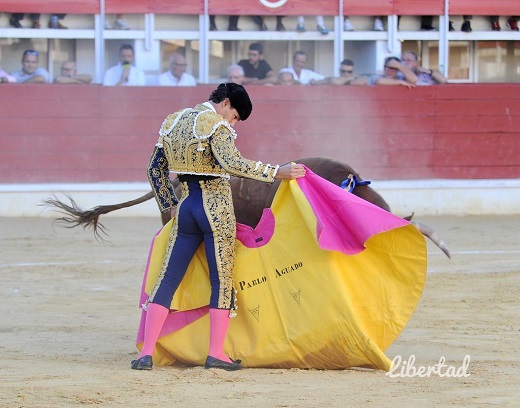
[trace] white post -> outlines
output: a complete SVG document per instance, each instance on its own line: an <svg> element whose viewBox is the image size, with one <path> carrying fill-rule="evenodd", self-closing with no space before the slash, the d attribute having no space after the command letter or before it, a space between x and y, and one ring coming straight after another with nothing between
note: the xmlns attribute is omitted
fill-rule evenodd
<svg viewBox="0 0 520 408"><path fill-rule="evenodd" d="M333 66L334 72L333 76L337 76L340 69L340 64L344 57L343 23L344 19L343 12L343 0L339 0L339 6L338 15L334 19L334 30L335 34L334 47L334 62Z"/></svg>
<svg viewBox="0 0 520 408"><path fill-rule="evenodd" d="M198 82L200 83L207 84L209 81L209 42L208 38L209 26L208 0L204 0L204 14L199 16L199 78Z"/></svg>
<svg viewBox="0 0 520 408"><path fill-rule="evenodd" d="M439 41L439 70L444 76L448 78L449 47L448 35L449 29L449 0L445 0L444 11L444 15L439 17L439 32L440 36Z"/></svg>
<svg viewBox="0 0 520 408"><path fill-rule="evenodd" d="M105 48L104 39L105 17L105 0L100 0L100 14L96 15L95 18L94 44L95 50L95 83L101 83L103 82L105 67L104 60L105 62Z"/></svg>

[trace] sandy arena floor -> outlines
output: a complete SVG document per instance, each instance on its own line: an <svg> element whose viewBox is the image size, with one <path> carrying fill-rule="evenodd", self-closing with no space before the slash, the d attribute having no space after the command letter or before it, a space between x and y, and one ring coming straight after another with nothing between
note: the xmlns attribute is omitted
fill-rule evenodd
<svg viewBox="0 0 520 408"><path fill-rule="evenodd" d="M150 373L130 370L130 360L136 356L134 341L140 314L137 304L141 281L151 238L160 226L158 218L128 218L106 217L104 222L109 231L111 244L98 244L90 231L53 226L50 218L0 218L0 302L2 313L0 317L0 406L45 408L87 406L120 407L294 407L490 407L520 407L520 357L518 351L520 330L520 216L475 217L418 217L420 221L429 224L445 239L453 254L451 261L429 243L429 272L423 296L409 324L387 353L390 358L400 355L407 360L415 356L415 367L436 365L443 356L448 366L461 367L465 358L470 359L467 377L390 377L381 371L354 369L334 371L264 369L247 369L232 373L193 367L156 367Z"/></svg>

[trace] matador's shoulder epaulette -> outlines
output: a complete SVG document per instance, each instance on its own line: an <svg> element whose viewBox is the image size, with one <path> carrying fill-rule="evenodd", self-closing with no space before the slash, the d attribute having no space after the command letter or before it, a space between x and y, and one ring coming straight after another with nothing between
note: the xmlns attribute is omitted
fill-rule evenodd
<svg viewBox="0 0 520 408"><path fill-rule="evenodd" d="M236 140L236 134L234 130L229 123L222 116L215 112L211 110L203 110L198 114L194 124L195 137L198 139L206 139L210 137L221 126L226 127L232 134Z"/></svg>
<svg viewBox="0 0 520 408"><path fill-rule="evenodd" d="M185 109L174 113L167 116L163 122L159 131L159 135L161 136L165 136L169 134L177 123L178 121L181 117L184 112L189 109Z"/></svg>

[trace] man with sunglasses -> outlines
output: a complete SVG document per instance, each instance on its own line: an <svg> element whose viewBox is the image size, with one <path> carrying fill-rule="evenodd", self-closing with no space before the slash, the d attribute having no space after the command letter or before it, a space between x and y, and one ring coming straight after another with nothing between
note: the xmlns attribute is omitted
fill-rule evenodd
<svg viewBox="0 0 520 408"><path fill-rule="evenodd" d="M18 83L50 83L50 76L47 70L38 66L39 59L39 55L37 51L33 50L26 50L22 55L22 69L13 73L13 75Z"/></svg>
<svg viewBox="0 0 520 408"><path fill-rule="evenodd" d="M243 85L245 75L243 67L237 64L232 64L227 67L226 73L227 71L227 82Z"/></svg>
<svg viewBox="0 0 520 408"><path fill-rule="evenodd" d="M175 53L170 56L169 62L169 70L159 75L158 82L159 86L196 86L197 82L194 76L186 72L187 63L185 57L181 54Z"/></svg>
<svg viewBox="0 0 520 408"><path fill-rule="evenodd" d="M77 70L77 66L75 61L70 60L63 63L60 71L60 75L55 78L53 82L60 84L90 84L92 81L92 76L88 74L78 74Z"/></svg>
<svg viewBox="0 0 520 408"><path fill-rule="evenodd" d="M418 79L416 74L411 71L405 64L402 64L400 58L393 56L385 58L384 65L384 70L382 75L373 75L369 81L370 85L396 85L405 86L409 88L415 88Z"/></svg>
<svg viewBox="0 0 520 408"><path fill-rule="evenodd" d="M322 80L318 81L312 81L311 84L316 85L320 85L324 84L329 85L368 85L368 80L363 77L359 77L355 75L354 64L352 60L348 59L344 59L340 65L340 77L328 77Z"/></svg>

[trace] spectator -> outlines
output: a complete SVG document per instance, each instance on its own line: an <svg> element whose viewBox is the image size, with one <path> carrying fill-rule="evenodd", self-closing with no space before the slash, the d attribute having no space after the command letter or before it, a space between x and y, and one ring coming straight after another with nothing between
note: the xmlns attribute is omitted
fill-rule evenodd
<svg viewBox="0 0 520 408"><path fill-rule="evenodd" d="M382 19L382 16L378 16L374 18L374 26L373 30L376 31L384 31L384 27ZM349 16L345 16L344 19L344 31L354 31L354 28L349 18Z"/></svg>
<svg viewBox="0 0 520 408"><path fill-rule="evenodd" d="M520 18L520 16L511 16L507 21L507 26L513 31L519 31L518 22ZM499 16L490 16L491 29L494 31L501 31L501 29L499 21Z"/></svg>
<svg viewBox="0 0 520 408"><path fill-rule="evenodd" d="M433 27L433 16L429 15L430 16L421 16L421 23L420 30L423 31L437 31L435 27Z"/></svg>
<svg viewBox="0 0 520 408"><path fill-rule="evenodd" d="M354 70L354 63L351 59L346 59L341 62L340 67L340 77L327 77L320 81L313 81L312 84L316 84L318 85L322 84L335 85L368 85L368 80L365 78L356 76Z"/></svg>
<svg viewBox="0 0 520 408"><path fill-rule="evenodd" d="M245 76L243 83L244 85L249 84L271 84L277 81L273 70L269 64L263 58L263 46L259 43L253 43L249 46L248 55L248 59L243 59L239 61L238 65L242 66L244 70Z"/></svg>
<svg viewBox="0 0 520 408"><path fill-rule="evenodd" d="M50 77L48 72L46 69L38 67L39 55L37 51L28 49L24 51L22 57L21 64L22 62L22 69L12 74L15 78L17 83L46 83L50 82Z"/></svg>
<svg viewBox="0 0 520 408"><path fill-rule="evenodd" d="M48 27L52 29L68 29L60 22L65 18L66 14L51 14L48 24ZM13 13L10 18L9 22L12 27L17 28L23 28L20 21L24 19L24 13ZM41 28L40 19L41 14L37 13L33 13L28 15L32 22L31 28Z"/></svg>
<svg viewBox="0 0 520 408"><path fill-rule="evenodd" d="M242 66L237 64L232 64L228 66L227 71L227 81L231 83L235 83L241 85L242 85L245 77L244 72L244 70Z"/></svg>
<svg viewBox="0 0 520 408"><path fill-rule="evenodd" d="M303 51L296 51L293 56L293 62L292 66L286 67L279 71L282 72L291 72L296 80L305 85L310 83L312 81L318 81L324 79L324 76L311 70L305 68L307 61L307 54Z"/></svg>
<svg viewBox="0 0 520 408"><path fill-rule="evenodd" d="M65 84L90 84L92 80L92 76L87 74L78 74L77 71L76 61L67 61L62 64L61 69L61 74L54 79L54 83Z"/></svg>
<svg viewBox="0 0 520 408"><path fill-rule="evenodd" d="M278 74L278 79L276 83L278 85L289 86L296 85L300 85L300 82L297 81L291 72L287 71L283 71Z"/></svg>
<svg viewBox="0 0 520 408"><path fill-rule="evenodd" d="M13 13L10 18L9 22L12 27L17 28L23 28L23 27L20 22L20 21L24 19L24 13ZM29 17L32 22L31 24L31 28L39 29L41 27L40 22L40 14L38 13L31 13L33 14L29 14Z"/></svg>
<svg viewBox="0 0 520 408"><path fill-rule="evenodd" d="M178 53L174 53L169 59L169 63L170 69L159 76L159 86L196 86L197 84L195 77L185 72L187 66L186 61L184 56Z"/></svg>
<svg viewBox="0 0 520 408"><path fill-rule="evenodd" d="M466 32L472 32L471 23L472 15L464 15L463 18L463 23L461 27L461 31ZM507 21L507 26L513 31L519 31L518 22L520 20L520 16L511 16ZM494 31L501 31L501 27L499 21L499 16L490 16L489 19L490 19L491 29ZM453 23L451 20L449 23L449 31L453 31Z"/></svg>
<svg viewBox="0 0 520 408"><path fill-rule="evenodd" d="M66 14L52 14L50 18L48 23L48 27L52 29L66 29L69 28L60 23L65 18Z"/></svg>
<svg viewBox="0 0 520 408"><path fill-rule="evenodd" d="M461 27L461 31L464 32L472 32L471 23L472 16L468 15L464 15L466 16L463 16L463 23Z"/></svg>
<svg viewBox="0 0 520 408"><path fill-rule="evenodd" d="M520 16L512 16L508 19L507 23L508 27L513 31L520 31L519 26L518 28L518 23L520 19Z"/></svg>
<svg viewBox="0 0 520 408"><path fill-rule="evenodd" d="M437 31L437 30L433 25L433 16L421 16L420 25L420 30L423 31ZM397 16L397 29L399 30L400 25L401 15ZM450 28L451 26L451 21L450 23ZM380 30L378 31L382 31L384 30Z"/></svg>
<svg viewBox="0 0 520 408"><path fill-rule="evenodd" d="M325 27L324 22L323 16L316 16L317 29L321 34L326 35L329 33L329 30ZM305 32L305 20L304 16L298 16L297 19L297 24L296 31L299 32Z"/></svg>
<svg viewBox="0 0 520 408"><path fill-rule="evenodd" d="M409 88L414 88L417 81L417 76L405 65L401 64L400 59L394 56L392 56L385 59L384 64L384 73L381 75L375 75L371 77L369 83L372 85L398 85L405 86ZM397 76L399 72L402 73L405 79L399 79Z"/></svg>
<svg viewBox="0 0 520 408"><path fill-rule="evenodd" d="M14 83L16 82L16 78L15 77L10 75L1 68L1 65L0 68L0 83Z"/></svg>
<svg viewBox="0 0 520 408"><path fill-rule="evenodd" d="M258 25L258 30L261 31L267 31L268 29L264 21L264 18L261 16L252 16L253 21Z"/></svg>
<svg viewBox="0 0 520 408"><path fill-rule="evenodd" d="M136 68L133 64L134 60L134 48L129 44L124 44L120 47L119 54L120 62L106 71L104 77L103 85L108 86L141 86L145 85L145 80L144 73Z"/></svg>
<svg viewBox="0 0 520 408"><path fill-rule="evenodd" d="M282 20L284 16L276 16L276 31L282 32L286 31L285 27Z"/></svg>
<svg viewBox="0 0 520 408"><path fill-rule="evenodd" d="M109 22L105 22L105 29L127 30L130 28L128 24L123 18L124 18L124 14L117 14L115 18L114 23L112 26Z"/></svg>
<svg viewBox="0 0 520 408"><path fill-rule="evenodd" d="M240 31L239 27L238 29L238 24L239 16L238 16L232 15L234 16L229 16L228 25L228 31ZM217 28L214 15L210 15L209 17L210 25L210 31L215 31L218 29Z"/></svg>
<svg viewBox="0 0 520 408"><path fill-rule="evenodd" d="M264 18L263 16L252 16L253 21L258 25L259 29L259 31L267 31L268 29L265 23ZM282 20L284 16L276 16L276 31L282 32L286 30L283 24Z"/></svg>
<svg viewBox="0 0 520 408"><path fill-rule="evenodd" d="M413 72L417 76L417 80L416 85L426 85L443 84L447 83L447 79L439 72L432 69L425 68L419 65L418 57L416 53L412 51L404 51L402 59L403 64ZM398 72L397 78L405 80L405 76L402 72Z"/></svg>

